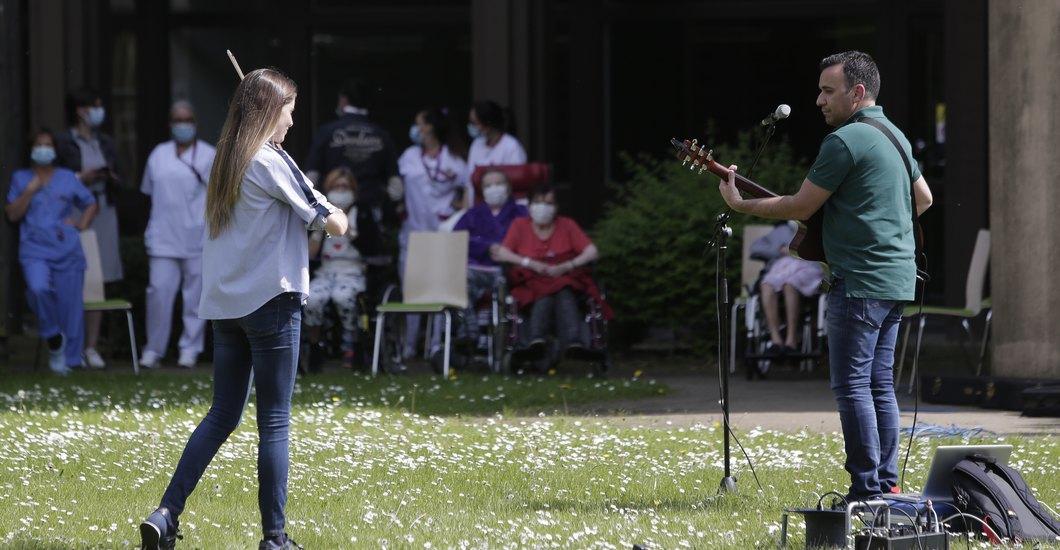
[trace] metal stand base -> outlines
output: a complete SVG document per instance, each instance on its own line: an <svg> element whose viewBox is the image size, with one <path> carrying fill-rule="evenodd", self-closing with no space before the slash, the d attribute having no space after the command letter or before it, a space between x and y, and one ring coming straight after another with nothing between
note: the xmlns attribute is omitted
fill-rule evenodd
<svg viewBox="0 0 1060 550"><path fill-rule="evenodd" d="M737 493L736 477L729 476L723 478L720 483L719 490L722 493Z"/></svg>

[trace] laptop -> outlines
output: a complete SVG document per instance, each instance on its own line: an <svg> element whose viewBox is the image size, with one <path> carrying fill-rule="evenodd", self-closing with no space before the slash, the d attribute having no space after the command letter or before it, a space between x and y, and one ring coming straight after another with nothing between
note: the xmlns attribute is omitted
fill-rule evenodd
<svg viewBox="0 0 1060 550"><path fill-rule="evenodd" d="M1000 465L1006 465L1013 449L1012 445L958 445L954 446L940 446L936 448L935 452L923 491L918 493L885 494L886 499L909 502L919 502L930 500L937 502L949 502L953 501L952 492L952 471L956 464L970 455L980 455L992 458Z"/></svg>

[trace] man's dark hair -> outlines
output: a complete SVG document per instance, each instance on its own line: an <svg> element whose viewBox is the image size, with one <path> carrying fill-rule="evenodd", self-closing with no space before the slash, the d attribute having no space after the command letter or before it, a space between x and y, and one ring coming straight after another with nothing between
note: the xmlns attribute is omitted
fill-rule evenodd
<svg viewBox="0 0 1060 550"><path fill-rule="evenodd" d="M865 86L867 98L874 99L878 97L880 89L880 76L876 63L870 55L855 50L830 55L822 60L819 67L820 71L838 64L842 64L847 87L851 89L859 83Z"/></svg>
<svg viewBox="0 0 1060 550"><path fill-rule="evenodd" d="M337 95L344 96L350 105L361 108L365 108L365 97L362 83L358 79L352 78L347 78L342 84Z"/></svg>

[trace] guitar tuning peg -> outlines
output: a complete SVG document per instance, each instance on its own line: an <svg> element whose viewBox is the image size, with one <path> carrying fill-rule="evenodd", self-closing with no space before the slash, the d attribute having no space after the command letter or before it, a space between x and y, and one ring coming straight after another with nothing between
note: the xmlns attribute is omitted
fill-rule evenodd
<svg viewBox="0 0 1060 550"><path fill-rule="evenodd" d="M682 162L681 164L683 168L689 161L690 160L686 157Z"/></svg>
<svg viewBox="0 0 1060 550"><path fill-rule="evenodd" d="M697 137L692 140L692 145L697 145L698 141Z"/></svg>
<svg viewBox="0 0 1060 550"><path fill-rule="evenodd" d="M704 165L700 168L699 173L700 174L702 174L706 169L707 168L706 165Z"/></svg>

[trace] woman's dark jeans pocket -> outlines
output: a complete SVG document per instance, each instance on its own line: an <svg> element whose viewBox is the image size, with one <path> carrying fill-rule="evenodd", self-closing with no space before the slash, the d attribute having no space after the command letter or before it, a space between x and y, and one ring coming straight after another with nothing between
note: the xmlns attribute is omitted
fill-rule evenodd
<svg viewBox="0 0 1060 550"><path fill-rule="evenodd" d="M282 333L285 329L289 329L296 322L300 322L301 295L297 293L284 293L278 295L267 302L257 310L240 319L240 324L249 338L260 337L265 337ZM294 315L297 311L298 315Z"/></svg>

